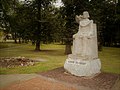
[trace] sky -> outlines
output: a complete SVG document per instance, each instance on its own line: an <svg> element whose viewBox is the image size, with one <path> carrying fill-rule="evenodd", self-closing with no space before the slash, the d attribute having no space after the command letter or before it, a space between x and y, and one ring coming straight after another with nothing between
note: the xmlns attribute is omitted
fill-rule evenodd
<svg viewBox="0 0 120 90"><path fill-rule="evenodd" d="M56 3L52 4L55 5L57 7L63 6L63 2L62 4L61 0L57 0Z"/></svg>
<svg viewBox="0 0 120 90"><path fill-rule="evenodd" d="M62 0L57 0L55 4L54 2L53 5L55 5L57 7L63 6L62 2L60 1ZM23 0L18 0L21 1L25 1Z"/></svg>

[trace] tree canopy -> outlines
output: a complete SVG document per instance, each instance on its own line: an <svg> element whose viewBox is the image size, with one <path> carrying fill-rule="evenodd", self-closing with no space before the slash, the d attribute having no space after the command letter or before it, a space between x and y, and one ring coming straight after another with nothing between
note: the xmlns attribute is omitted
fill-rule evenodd
<svg viewBox="0 0 120 90"><path fill-rule="evenodd" d="M58 41L66 44L67 45L71 45L72 37L73 34L77 32L78 28L78 24L75 21L75 15L83 14L81 13L84 11L88 11L90 14L90 19L93 19L95 24L97 24L98 32L98 41L102 44L106 46L116 46L120 44L120 2L117 0L62 0L63 5L60 7L56 8L53 4L56 0L26 0L22 2L19 1L21 0L1 0L0 3L0 29L4 31L6 33L11 33L16 43L18 38L19 39L19 43L21 43L21 40L26 42L29 40L36 44L36 50L40 50L40 44L41 42L46 43L54 42Z"/></svg>

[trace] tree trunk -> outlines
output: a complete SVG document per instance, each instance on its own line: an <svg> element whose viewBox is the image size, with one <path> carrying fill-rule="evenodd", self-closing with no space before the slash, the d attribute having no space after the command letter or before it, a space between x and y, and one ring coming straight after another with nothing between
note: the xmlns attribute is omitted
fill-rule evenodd
<svg viewBox="0 0 120 90"><path fill-rule="evenodd" d="M40 51L40 42L41 38L40 40L41 36L40 33L41 35L41 21L40 23L41 19L41 0L37 0L38 6L37 4L38 12L37 18L38 20L38 24L37 29L38 27L37 33L37 37L36 46L35 50L38 51Z"/></svg>
<svg viewBox="0 0 120 90"><path fill-rule="evenodd" d="M102 51L102 43L100 42L98 42L98 51Z"/></svg>
<svg viewBox="0 0 120 90"><path fill-rule="evenodd" d="M19 44L21 44L21 39L19 37Z"/></svg>
<svg viewBox="0 0 120 90"><path fill-rule="evenodd" d="M25 42L23 38L22 41L23 44Z"/></svg>
<svg viewBox="0 0 120 90"><path fill-rule="evenodd" d="M38 51L40 51L40 40L37 40L36 42L36 46L35 50Z"/></svg>
<svg viewBox="0 0 120 90"><path fill-rule="evenodd" d="M15 32L14 41L16 44L17 42L17 34Z"/></svg>
<svg viewBox="0 0 120 90"><path fill-rule="evenodd" d="M32 41L32 45L35 45L35 41L33 39Z"/></svg>
<svg viewBox="0 0 120 90"><path fill-rule="evenodd" d="M17 39L15 37L14 42L17 43Z"/></svg>
<svg viewBox="0 0 120 90"><path fill-rule="evenodd" d="M71 48L71 44L67 45L66 44L65 51L66 56L67 55L72 53Z"/></svg>
<svg viewBox="0 0 120 90"><path fill-rule="evenodd" d="M101 37L103 36L98 36L98 51L102 51L103 41Z"/></svg>

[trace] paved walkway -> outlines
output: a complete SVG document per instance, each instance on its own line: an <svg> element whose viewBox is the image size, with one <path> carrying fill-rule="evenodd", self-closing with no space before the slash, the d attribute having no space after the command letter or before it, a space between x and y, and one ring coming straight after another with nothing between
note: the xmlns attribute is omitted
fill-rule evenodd
<svg viewBox="0 0 120 90"><path fill-rule="evenodd" d="M0 75L0 87L2 88L10 85L14 83L21 83L19 82L24 81L37 77L39 75L36 74L13 74L9 75Z"/></svg>
<svg viewBox="0 0 120 90"><path fill-rule="evenodd" d="M60 81L54 80L56 79L46 77L36 74L16 74L12 75L0 75L0 90L94 90L88 87L79 86L72 84ZM109 90L120 90L120 80L116 82L114 86L115 87L113 87Z"/></svg>
<svg viewBox="0 0 120 90"><path fill-rule="evenodd" d="M13 75L0 75L0 88L1 86L0 90L78 90L73 87L69 85L67 85L58 81L57 81L53 79L47 78L40 75L34 74L17 74Z"/></svg>

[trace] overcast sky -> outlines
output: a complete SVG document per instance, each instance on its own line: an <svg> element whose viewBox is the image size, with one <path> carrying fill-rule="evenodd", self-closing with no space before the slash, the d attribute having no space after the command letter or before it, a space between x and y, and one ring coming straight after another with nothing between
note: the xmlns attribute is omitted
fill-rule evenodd
<svg viewBox="0 0 120 90"><path fill-rule="evenodd" d="M57 7L63 6L63 3L62 5L61 0L57 0L56 3L52 4L55 5ZM23 0L18 0L21 1L25 1Z"/></svg>
<svg viewBox="0 0 120 90"><path fill-rule="evenodd" d="M63 6L62 2L60 1L62 0L57 0L55 4L53 4L57 7Z"/></svg>

